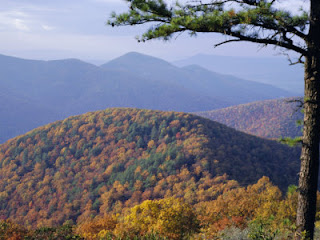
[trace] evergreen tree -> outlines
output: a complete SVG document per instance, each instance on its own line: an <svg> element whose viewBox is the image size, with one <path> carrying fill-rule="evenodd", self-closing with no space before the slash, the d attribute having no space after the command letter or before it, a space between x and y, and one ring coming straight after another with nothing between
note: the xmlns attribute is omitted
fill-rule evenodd
<svg viewBox="0 0 320 240"><path fill-rule="evenodd" d="M175 33L188 32L193 35L199 32L214 32L229 36L229 39L218 44L216 46L232 42L247 41L265 45L272 45L285 50L291 50L301 55L296 63L304 63L305 70L304 117L304 127L302 141L301 166L299 180L299 201L297 215L297 239L301 239L302 232L306 232L307 238L313 239L315 213L316 209L316 195L318 180L319 158L320 107L320 0L310 0L310 10L306 12L301 10L300 14L294 15L288 11L282 10L276 7L277 0L226 0L188 1L183 4L177 3L171 6L165 0L126 0L129 6L128 13L119 14L113 13L108 25L115 26L136 25L148 23L155 23L137 40L144 41L157 38L167 40L171 38Z"/></svg>

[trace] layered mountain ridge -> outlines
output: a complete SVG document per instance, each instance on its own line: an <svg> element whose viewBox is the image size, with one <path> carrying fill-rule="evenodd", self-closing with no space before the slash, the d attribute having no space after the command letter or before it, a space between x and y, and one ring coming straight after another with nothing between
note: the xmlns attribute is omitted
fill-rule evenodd
<svg viewBox="0 0 320 240"><path fill-rule="evenodd" d="M187 68L179 68L163 60L136 53L129 53L99 67L76 59L45 61L28 60L0 55L0 85L3 93L9 93L9 98L0 93L0 101L4 103L0 109L2 118L0 142L1 142L30 130L38 126L73 115L104 109L108 107L135 107L147 109L182 111L190 112L211 110L253 101L291 96L293 95L289 92L266 85L243 80L234 77L214 73L204 69L191 67ZM24 106L24 101L28 102L25 111L18 106ZM12 121L12 109L17 109L14 115L15 121ZM10 111L4 105L13 106ZM35 119L34 123L26 119L30 118Z"/></svg>
<svg viewBox="0 0 320 240"><path fill-rule="evenodd" d="M227 56L223 56L203 54L200 54L173 62L177 66L182 67L194 64L199 65L211 71L223 74L230 74L246 80L251 80L256 82L269 84L295 93L294 95L303 95L304 84L303 81L304 75L303 64L291 65L287 58L282 56L280 57L261 57Z"/></svg>

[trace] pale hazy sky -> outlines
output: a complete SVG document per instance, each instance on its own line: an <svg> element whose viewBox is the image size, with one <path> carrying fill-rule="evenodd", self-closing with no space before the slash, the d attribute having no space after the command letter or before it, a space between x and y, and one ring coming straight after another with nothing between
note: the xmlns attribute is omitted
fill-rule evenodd
<svg viewBox="0 0 320 240"><path fill-rule="evenodd" d="M235 43L216 48L212 48L214 44L226 38L215 34L201 34L196 38L190 38L188 34L184 34L168 42L156 40L145 43L137 43L135 36L141 34L145 28L141 26L135 27L129 27L111 28L105 24L112 11L121 12L126 11L126 3L121 0L0 0L0 54L32 59L42 59L46 60L68 58L78 58L83 60L102 63L131 51L135 51L169 60L177 60L200 53L233 56L273 56L278 52L271 49L259 49L256 45L247 43L243 44ZM278 0L284 8L297 9L301 4L308 6L307 0Z"/></svg>

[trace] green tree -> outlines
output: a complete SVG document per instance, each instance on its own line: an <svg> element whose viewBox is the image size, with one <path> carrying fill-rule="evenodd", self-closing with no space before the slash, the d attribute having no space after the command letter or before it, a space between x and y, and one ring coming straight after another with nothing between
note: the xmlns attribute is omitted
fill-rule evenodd
<svg viewBox="0 0 320 240"><path fill-rule="evenodd" d="M309 12L302 11L298 14L294 15L288 11L276 8L277 0L226 0L188 1L182 4L178 3L171 5L164 0L126 0L128 4L128 12L120 14L113 13L107 24L115 26L138 25L148 23L154 23L137 41L144 41L157 38L167 40L171 38L175 33L188 32L193 35L199 32L214 32L229 36L228 40L216 44L216 46L231 42L246 41L264 45L272 45L285 50L291 50L301 55L296 63L304 63L305 70L304 117L304 127L302 141L301 164L298 193L299 192L297 216L297 239L301 239L301 233L306 232L308 238L313 239L316 202L316 193L318 181L319 155L320 111L320 8L320 0L310 0Z"/></svg>

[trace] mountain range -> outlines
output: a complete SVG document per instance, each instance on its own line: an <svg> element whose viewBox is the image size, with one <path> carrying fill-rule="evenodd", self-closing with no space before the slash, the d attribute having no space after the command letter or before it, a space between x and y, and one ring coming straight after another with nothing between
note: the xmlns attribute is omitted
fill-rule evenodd
<svg viewBox="0 0 320 240"><path fill-rule="evenodd" d="M113 107L135 107L147 109L170 110L188 112L205 111L261 100L293 96L293 93L264 84L244 80L231 76L214 73L195 65L179 68L163 60L137 53L129 53L100 66L96 66L76 59L48 61L27 60L0 55L0 99L1 103L0 112L2 117L0 128L0 143L19 134L26 132L38 126L73 115Z"/></svg>
<svg viewBox="0 0 320 240"><path fill-rule="evenodd" d="M254 57L226 56L222 56L199 54L194 56L173 62L176 66L182 67L196 64L209 70L218 73L232 75L244 79L251 80L257 82L269 84L288 91L293 92L298 96L303 95L304 85L304 70L302 64L291 65L287 57L283 56L271 57L266 57L262 58ZM291 61L295 61L293 57Z"/></svg>

